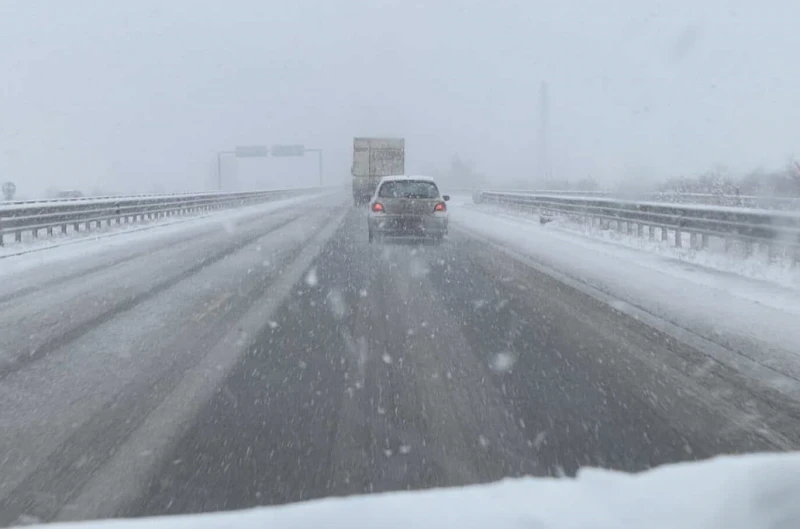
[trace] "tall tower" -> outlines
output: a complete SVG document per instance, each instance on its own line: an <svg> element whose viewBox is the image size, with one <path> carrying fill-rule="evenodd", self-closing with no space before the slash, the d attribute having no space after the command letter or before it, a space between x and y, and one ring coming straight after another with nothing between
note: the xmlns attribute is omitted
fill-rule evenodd
<svg viewBox="0 0 800 529"><path fill-rule="evenodd" d="M536 179L539 186L547 185L552 178L550 164L548 144L549 99L548 88L547 81L542 81L540 91L540 119L539 142L539 148L537 164L537 172Z"/></svg>

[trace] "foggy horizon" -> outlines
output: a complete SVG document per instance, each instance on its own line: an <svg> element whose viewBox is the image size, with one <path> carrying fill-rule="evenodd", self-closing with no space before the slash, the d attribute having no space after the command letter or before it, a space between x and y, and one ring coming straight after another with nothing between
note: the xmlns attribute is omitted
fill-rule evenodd
<svg viewBox="0 0 800 529"><path fill-rule="evenodd" d="M800 44L796 26L800 5L714 0L698 3L683 0L651 6L632 1L467 2L441 1L431 3L302 1L272 6L249 0L203 5L188 1L127 3L4 1L0 7L0 63L6 78L0 97L0 181L15 181L20 196L39 196L49 188L127 193L209 190L216 186L217 153L242 145L300 144L324 150L326 184L348 183L353 136L405 137L409 172L446 171L454 154L473 163L476 170L498 183L534 177L539 163L540 85L549 86L548 152L554 179L577 180L590 176L607 186L634 178L654 182L677 176L694 176L720 164L739 174L756 169L781 169L797 153L794 126L800 119L800 76L785 67ZM238 186L247 188L316 185L317 155L309 154L303 159L238 160Z"/></svg>

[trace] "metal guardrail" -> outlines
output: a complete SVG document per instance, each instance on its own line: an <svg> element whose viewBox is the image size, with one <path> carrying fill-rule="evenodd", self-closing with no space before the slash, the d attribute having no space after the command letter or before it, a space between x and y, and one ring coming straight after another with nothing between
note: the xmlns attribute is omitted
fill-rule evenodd
<svg viewBox="0 0 800 529"><path fill-rule="evenodd" d="M642 237L646 229L649 238L654 239L658 230L662 241L668 241L670 232L674 232L674 244L679 247L685 243L682 234L689 234L689 245L695 248L708 247L710 235L724 239L726 251L734 241L742 241L748 254L752 253L755 244L766 244L771 255L775 255L780 248L789 249L794 262L800 261L800 213L729 207L632 201L601 197L570 197L545 194L480 191L472 195L475 203L493 203L550 216L562 215L584 219L591 223L607 227L613 224L618 229L629 234L635 234Z"/></svg>
<svg viewBox="0 0 800 529"><path fill-rule="evenodd" d="M6 200L0 200L0 207L11 205L31 205L43 203L87 202L89 201L110 200L121 198L164 198L170 196L175 197L196 196L204 194L209 196L217 192L196 193L157 193L126 195L107 195L87 196L71 197L49 198L22 199Z"/></svg>
<svg viewBox="0 0 800 529"><path fill-rule="evenodd" d="M491 191L499 192L520 193L555 196L598 197L612 198L617 200L648 201L669 203L711 205L786 211L800 211L800 197L748 195L700 193L688 193L668 191L660 192L633 192L629 193L621 192L545 189L500 189L496 188Z"/></svg>
<svg viewBox="0 0 800 529"><path fill-rule="evenodd" d="M224 208L237 207L320 191L322 187L302 189L264 191L237 193L210 193L99 198L92 199L9 204L0 204L0 246L3 246L9 236L13 236L15 241L21 242L24 233L29 232L37 239L43 230L51 237L57 228L62 233L87 231L94 227L98 228L105 222L109 227L112 223L125 224L146 220L195 213Z"/></svg>
<svg viewBox="0 0 800 529"><path fill-rule="evenodd" d="M683 193L671 192L653 193L644 199L665 202L687 204L697 204L712 205L786 211L800 211L800 197L789 197L769 196L722 194Z"/></svg>

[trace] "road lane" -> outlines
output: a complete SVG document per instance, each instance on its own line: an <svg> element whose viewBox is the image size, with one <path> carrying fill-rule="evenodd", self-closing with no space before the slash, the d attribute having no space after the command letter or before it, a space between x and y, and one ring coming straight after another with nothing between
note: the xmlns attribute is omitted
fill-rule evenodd
<svg viewBox="0 0 800 529"><path fill-rule="evenodd" d="M271 288L294 264L296 256L304 249L310 238L330 224L340 210L338 200L316 203L313 212L290 209L251 218L225 230L217 227L183 244L156 247L99 272L105 284L94 277L68 279L36 292L26 292L0 307L4 314L16 317L21 329L11 327L1 339L6 350L22 353L23 361L7 365L0 387L0 524L31 518L47 521L80 492L82 487L181 381L188 368L200 362L231 329L235 330L247 310L271 297ZM26 334L47 333L53 342L47 353L30 357L22 352ZM142 465L153 454L142 454ZM97 290L85 288L87 279Z"/></svg>
<svg viewBox="0 0 800 529"><path fill-rule="evenodd" d="M573 474L580 465L595 465L625 470L639 470L663 463L707 457L717 453L781 448L761 432L761 420L693 382L663 358L684 358L696 352L465 235L453 235L441 246L402 243L367 245L363 213L354 209L270 325L254 342L251 351L225 381L143 491L120 514L133 516L210 511L288 502L334 495L477 483L508 476Z"/></svg>

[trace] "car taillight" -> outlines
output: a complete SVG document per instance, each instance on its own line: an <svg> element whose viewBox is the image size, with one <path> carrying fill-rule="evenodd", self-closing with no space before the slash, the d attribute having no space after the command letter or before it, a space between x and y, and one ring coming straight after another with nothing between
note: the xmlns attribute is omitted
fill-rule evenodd
<svg viewBox="0 0 800 529"><path fill-rule="evenodd" d="M446 210L446 206L444 202L439 202L441 203L436 204L434 210L434 212L445 212Z"/></svg>
<svg viewBox="0 0 800 529"><path fill-rule="evenodd" d="M373 204L371 209L372 209L373 212L384 212L384 207L381 203L377 202Z"/></svg>

